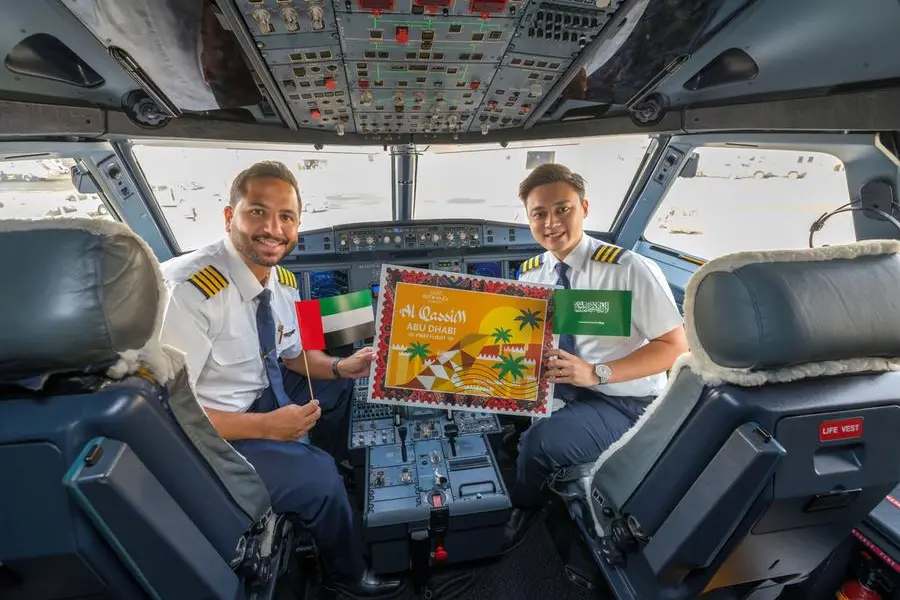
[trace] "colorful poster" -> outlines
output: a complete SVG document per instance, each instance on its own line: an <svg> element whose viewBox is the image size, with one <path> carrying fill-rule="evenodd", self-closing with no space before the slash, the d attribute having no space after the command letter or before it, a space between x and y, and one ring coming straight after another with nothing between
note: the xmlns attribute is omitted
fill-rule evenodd
<svg viewBox="0 0 900 600"><path fill-rule="evenodd" d="M554 286L389 265L383 265L379 300L376 315L375 359L369 379L369 402L410 405L544 417L551 415L553 385L542 378L544 356L558 344L551 328Z"/></svg>

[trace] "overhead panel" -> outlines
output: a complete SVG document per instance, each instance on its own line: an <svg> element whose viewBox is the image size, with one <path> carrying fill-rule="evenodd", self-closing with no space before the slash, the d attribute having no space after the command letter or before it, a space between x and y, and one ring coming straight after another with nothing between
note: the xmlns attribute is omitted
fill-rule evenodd
<svg viewBox="0 0 900 600"><path fill-rule="evenodd" d="M239 7L263 57L301 127L386 136L408 133L453 133L519 126L570 67L574 59L609 20L621 0L572 0L551 2L532 0L238 0Z"/></svg>
<svg viewBox="0 0 900 600"><path fill-rule="evenodd" d="M468 131L476 112L483 103L485 91L493 78L515 33L525 0L469 1L427 0L355 0L350 5L350 12L338 15L338 25L352 89L354 111L358 132L377 134L416 133L454 133Z"/></svg>
<svg viewBox="0 0 900 600"><path fill-rule="evenodd" d="M596 38L611 19L622 0L579 1L580 0L554 2L534 1L528 5L518 28L514 43L510 46L477 114L472 129L480 128L485 133L492 129L522 126L528 116L566 73L574 61L587 45Z"/></svg>
<svg viewBox="0 0 900 600"><path fill-rule="evenodd" d="M237 4L266 64L269 68L300 127L304 128L337 130L342 133L356 131L350 108L349 93L343 65L343 53L337 34L337 28L333 5L330 0L293 1L271 0L238 0Z"/></svg>

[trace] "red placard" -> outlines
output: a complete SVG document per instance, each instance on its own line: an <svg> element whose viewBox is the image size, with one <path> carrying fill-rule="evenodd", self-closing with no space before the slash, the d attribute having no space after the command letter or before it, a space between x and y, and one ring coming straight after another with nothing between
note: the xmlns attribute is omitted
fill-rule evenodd
<svg viewBox="0 0 900 600"><path fill-rule="evenodd" d="M821 443L822 442L860 438L863 434L863 418L859 417L837 420L825 421L820 424L819 438Z"/></svg>

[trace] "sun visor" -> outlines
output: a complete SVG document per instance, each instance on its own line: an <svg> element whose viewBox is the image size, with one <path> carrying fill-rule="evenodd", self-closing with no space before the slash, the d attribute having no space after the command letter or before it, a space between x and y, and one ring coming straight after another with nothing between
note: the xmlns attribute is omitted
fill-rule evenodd
<svg viewBox="0 0 900 600"><path fill-rule="evenodd" d="M72 14L108 49L116 48L128 55L158 90L180 111L193 112L232 108L260 103L261 97L239 47L232 33L223 28L211 3L201 0L78 0L64 3Z"/></svg>

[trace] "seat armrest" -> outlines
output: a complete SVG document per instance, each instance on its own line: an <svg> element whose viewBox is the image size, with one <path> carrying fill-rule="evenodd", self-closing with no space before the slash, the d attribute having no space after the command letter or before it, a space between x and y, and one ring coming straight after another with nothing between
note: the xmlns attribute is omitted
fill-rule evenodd
<svg viewBox="0 0 900 600"><path fill-rule="evenodd" d="M238 579L216 550L137 455L124 442L103 438L96 438L87 444L62 480L75 502L85 513L135 579L152 598L206 598L212 600L234 600L239 589Z"/></svg>
<svg viewBox="0 0 900 600"><path fill-rule="evenodd" d="M741 521L760 492L773 475L776 467L787 451L774 438L754 423L746 423L732 433L655 533L642 552L650 567L663 585L677 585L691 570L708 567Z"/></svg>

